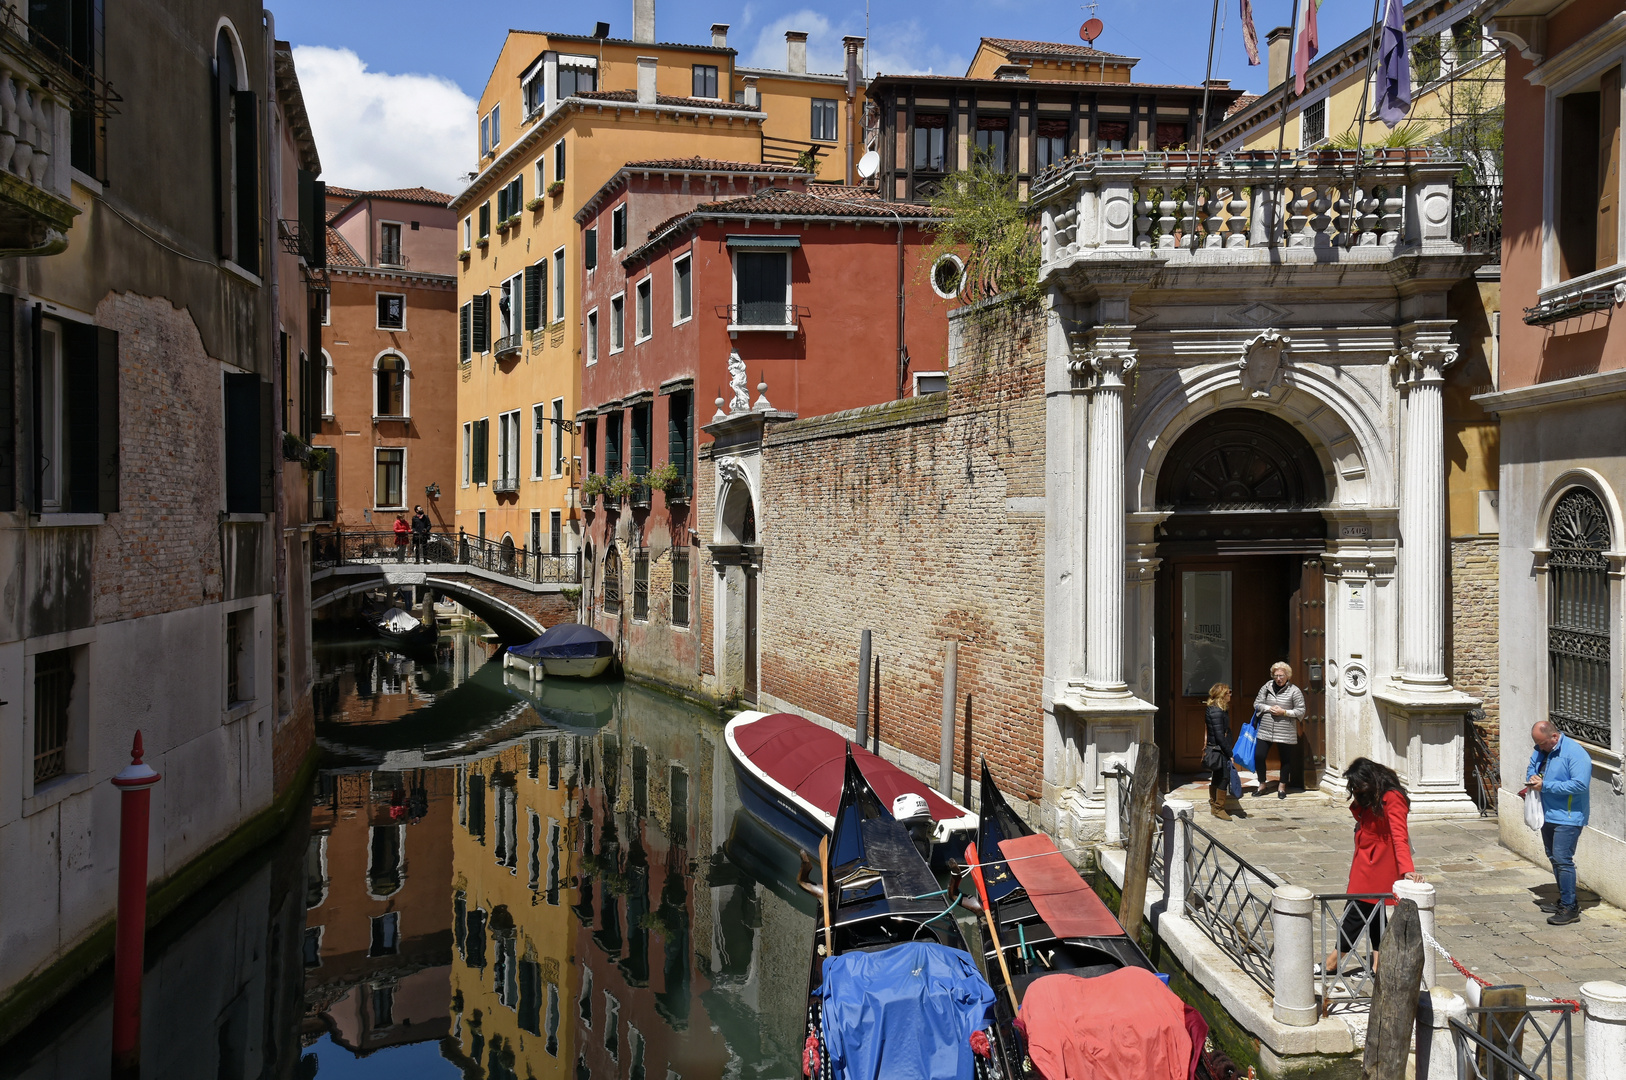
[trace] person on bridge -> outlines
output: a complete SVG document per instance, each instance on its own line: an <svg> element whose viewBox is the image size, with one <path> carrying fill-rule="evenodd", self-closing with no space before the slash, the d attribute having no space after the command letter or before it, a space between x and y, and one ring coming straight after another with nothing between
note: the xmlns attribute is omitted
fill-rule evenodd
<svg viewBox="0 0 1626 1080"><path fill-rule="evenodd" d="M427 546L431 533L431 521L420 504L414 507L414 514L411 524L412 545L416 563L428 563Z"/></svg>
<svg viewBox="0 0 1626 1080"><path fill-rule="evenodd" d="M1526 797L1533 795L1541 800L1544 818L1541 833L1546 854L1553 869L1559 892L1558 903L1541 903L1540 909L1551 913L1548 924L1565 925L1578 921L1580 917L1576 888L1577 884L1574 855L1579 837L1589 818L1590 784L1593 770L1591 756L1577 741L1563 735L1550 720L1536 722L1531 732L1534 748L1527 769L1527 781L1519 795Z"/></svg>
<svg viewBox="0 0 1626 1080"><path fill-rule="evenodd" d="M399 512L396 518L393 527L398 562L405 562L410 531L410 527L406 520L404 512Z"/></svg>
<svg viewBox="0 0 1626 1080"><path fill-rule="evenodd" d="M1408 828L1409 799L1395 771L1363 756L1352 761L1344 771L1351 812L1356 821L1354 853L1346 891L1350 894L1383 895L1385 900L1348 900L1338 935L1338 950L1326 957L1324 971L1336 974L1342 953L1353 951L1364 927L1372 947L1372 968L1375 972L1386 914L1377 910L1381 902L1385 907L1394 905L1393 884L1400 879L1422 882L1424 877L1415 870Z"/></svg>

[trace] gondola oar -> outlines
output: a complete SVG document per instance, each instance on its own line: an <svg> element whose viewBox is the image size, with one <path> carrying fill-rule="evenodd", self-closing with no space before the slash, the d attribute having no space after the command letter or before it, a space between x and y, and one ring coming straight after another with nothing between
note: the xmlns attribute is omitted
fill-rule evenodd
<svg viewBox="0 0 1626 1080"><path fill-rule="evenodd" d="M827 834L820 841L819 851L822 889L821 894L825 927L826 956L835 956L835 948L831 910L830 891L832 886L829 859L830 839Z"/></svg>
<svg viewBox="0 0 1626 1080"><path fill-rule="evenodd" d="M974 882L978 885L984 913L996 952L996 956L1013 1009L1013 1017L1020 1011L1010 970L1003 953L1003 946L1000 940L992 906L981 886L982 880L981 868L975 844L968 846L967 857L970 862Z"/></svg>

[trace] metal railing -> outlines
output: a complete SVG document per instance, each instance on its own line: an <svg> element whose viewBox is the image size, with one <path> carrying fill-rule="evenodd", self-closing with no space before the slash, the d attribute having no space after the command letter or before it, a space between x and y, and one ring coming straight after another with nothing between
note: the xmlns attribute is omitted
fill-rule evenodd
<svg viewBox="0 0 1626 1080"><path fill-rule="evenodd" d="M726 316L730 326L751 327L755 328L793 330L798 327L798 319L810 316L810 310L802 305L759 302L740 304L718 305L718 314Z"/></svg>
<svg viewBox="0 0 1626 1080"><path fill-rule="evenodd" d="M1503 192L1501 184L1456 184L1452 208L1454 238L1469 252L1493 254L1500 260L1502 233L1501 217Z"/></svg>
<svg viewBox="0 0 1626 1080"><path fill-rule="evenodd" d="M1392 894L1318 894L1315 898L1318 908L1317 932L1315 938L1316 960L1323 965L1317 980L1324 1015L1335 1005L1371 1001L1375 987L1375 956L1387 922L1387 901L1394 899ZM1334 970L1326 970L1324 959L1335 950L1341 955ZM1359 947L1363 938L1367 944L1364 950Z"/></svg>
<svg viewBox="0 0 1626 1080"><path fill-rule="evenodd" d="M1248 862L1195 822L1187 822L1186 832L1190 839L1187 855L1187 883L1186 916L1237 963L1244 972L1270 994L1274 986L1273 964L1274 940L1272 920L1272 895L1279 882Z"/></svg>
<svg viewBox="0 0 1626 1080"><path fill-rule="evenodd" d="M538 552L513 547L512 543L470 536L461 530L438 529L431 532L426 545L426 558L430 563L463 565L534 583L580 584L581 580L581 558L579 553ZM393 531L372 530L364 531L338 529L315 533L311 558L316 568L415 562L417 557L412 544L399 545Z"/></svg>
<svg viewBox="0 0 1626 1080"><path fill-rule="evenodd" d="M1161 808L1154 820L1151 848L1150 879L1166 892L1168 881L1165 820L1165 811ZM1126 846L1130 835L1131 773L1121 761L1105 774L1117 785L1119 829L1119 835Z"/></svg>
<svg viewBox="0 0 1626 1080"><path fill-rule="evenodd" d="M493 346L493 354L499 357L511 352L516 352L521 350L523 334L517 331L509 335L497 338Z"/></svg>
<svg viewBox="0 0 1626 1080"><path fill-rule="evenodd" d="M1478 807L1480 817L1490 816L1496 813L1500 778L1500 758L1491 751L1480 724L1485 721L1486 715L1482 708L1476 708L1465 715L1467 755L1466 759L1473 786L1472 797Z"/></svg>
<svg viewBox="0 0 1626 1080"><path fill-rule="evenodd" d="M1570 1005L1540 1003L1531 1005L1470 1008L1467 1023L1453 1017L1450 1022L1457 1049L1459 1080L1569 1080L1574 1076Z"/></svg>

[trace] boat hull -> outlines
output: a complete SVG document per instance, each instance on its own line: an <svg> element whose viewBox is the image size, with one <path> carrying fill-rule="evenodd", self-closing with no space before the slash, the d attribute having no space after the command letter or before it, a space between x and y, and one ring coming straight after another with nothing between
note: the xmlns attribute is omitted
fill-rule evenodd
<svg viewBox="0 0 1626 1080"><path fill-rule="evenodd" d="M543 669L547 676L574 678L592 678L602 674L607 670L613 658L608 656L579 658L542 658Z"/></svg>

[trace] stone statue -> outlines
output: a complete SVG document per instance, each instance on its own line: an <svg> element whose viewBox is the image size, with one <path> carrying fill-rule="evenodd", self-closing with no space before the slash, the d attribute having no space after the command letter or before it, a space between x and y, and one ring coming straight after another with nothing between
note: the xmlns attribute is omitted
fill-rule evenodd
<svg viewBox="0 0 1626 1080"><path fill-rule="evenodd" d="M750 398L746 380L747 376L745 364L736 351L731 351L728 366L732 396L728 406L730 414L746 412L750 410Z"/></svg>

